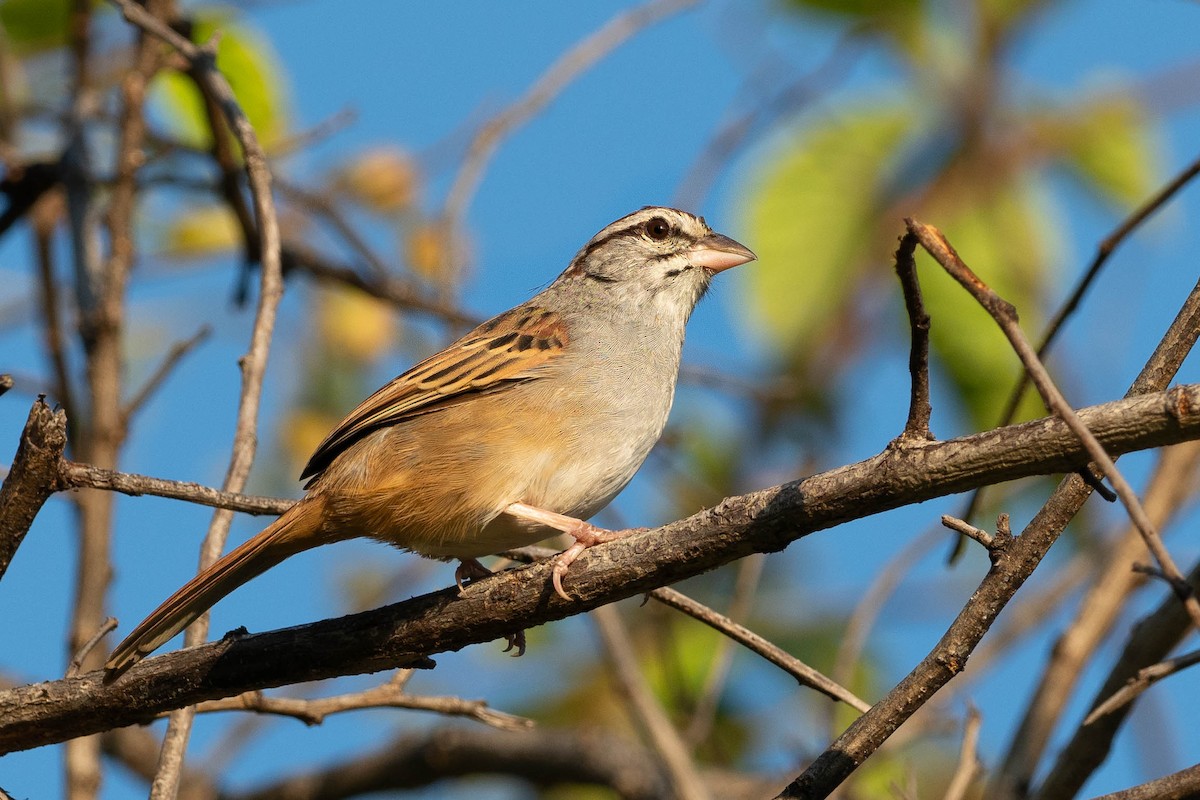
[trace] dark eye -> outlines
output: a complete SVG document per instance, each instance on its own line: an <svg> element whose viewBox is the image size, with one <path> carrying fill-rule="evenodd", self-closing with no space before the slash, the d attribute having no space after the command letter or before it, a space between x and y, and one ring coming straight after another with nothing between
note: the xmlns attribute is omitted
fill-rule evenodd
<svg viewBox="0 0 1200 800"><path fill-rule="evenodd" d="M646 233L651 239L660 241L667 239L671 232L670 224L661 217L653 217L645 223L645 229Z"/></svg>

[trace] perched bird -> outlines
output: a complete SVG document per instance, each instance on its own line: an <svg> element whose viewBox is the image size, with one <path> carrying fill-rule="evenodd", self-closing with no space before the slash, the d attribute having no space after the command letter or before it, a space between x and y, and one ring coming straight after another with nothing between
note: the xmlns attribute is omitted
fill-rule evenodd
<svg viewBox="0 0 1200 800"><path fill-rule="evenodd" d="M561 584L570 564L585 548L615 536L584 521L603 507L628 483L662 433L673 400L686 322L717 272L754 260L755 254L734 240L712 231L703 219L672 208L646 207L605 227L582 248L560 276L532 299L478 326L444 350L420 362L366 399L320 444L302 472L308 494L271 525L197 575L148 616L114 651L105 666L115 676L165 643L228 593L291 555L324 544L357 537L371 538L436 559L461 561L456 578L487 574L477 557L536 542L562 531L577 541L556 558L552 580L556 593L569 600Z"/></svg>

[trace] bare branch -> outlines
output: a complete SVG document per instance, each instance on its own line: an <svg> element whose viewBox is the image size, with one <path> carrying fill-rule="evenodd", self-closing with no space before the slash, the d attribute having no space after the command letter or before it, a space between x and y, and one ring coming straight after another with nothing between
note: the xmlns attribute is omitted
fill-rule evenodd
<svg viewBox="0 0 1200 800"><path fill-rule="evenodd" d="M187 501L203 505L256 515L281 514L294 504L294 500L242 494L218 490L197 483L171 480L98 468L87 464L63 460L56 466L61 489L90 488L113 491L132 496L150 495Z"/></svg>
<svg viewBox="0 0 1200 800"><path fill-rule="evenodd" d="M1164 777L1127 789L1094 798L1094 800L1187 800L1200 796L1200 763Z"/></svg>
<svg viewBox="0 0 1200 800"><path fill-rule="evenodd" d="M1160 680L1192 666L1200 662L1200 649L1141 669L1118 691L1094 708L1083 721L1084 726L1093 724L1100 718L1117 710L1131 703L1142 693Z"/></svg>
<svg viewBox="0 0 1200 800"><path fill-rule="evenodd" d="M1009 739L1008 751L994 777L992 793L999 796L1004 790L1000 787L1029 785L1054 728L1065 708L1088 660L1112 630L1133 591L1145 581L1129 569L1129 564L1144 551L1144 545L1137 530L1130 525L1109 548L1105 563L1092 579L1090 587L1079 600L1074 618L1050 650L1048 662L1028 703L1020 725ZM1146 509L1159 527L1165 527L1192 493L1200 467L1200 444L1189 443L1162 450L1145 492Z"/></svg>
<svg viewBox="0 0 1200 800"><path fill-rule="evenodd" d="M1102 470L1114 487L1128 513L1195 624L1200 629L1200 602L1187 584L1132 487L1117 468L1113 459L1078 417L1060 392L1019 326L1015 308L997 294L971 271L938 229L908 219L909 230L920 240L922 245L993 317L1018 355L1048 408L1068 424L1085 445L1091 458Z"/></svg>
<svg viewBox="0 0 1200 800"><path fill-rule="evenodd" d="M1123 689L1143 668L1163 661L1189 630L1190 618L1174 597L1168 597L1158 608L1142 619L1134 626L1118 658L1091 702L1095 709ZM1036 791L1028 793L1035 800L1046 800L1074 796L1093 772L1106 759L1114 738L1132 709L1131 703L1112 708L1107 713L1092 720L1091 724L1080 725L1058 755L1052 768ZM1200 564L1195 564L1188 578L1192 587L1200 587Z"/></svg>
<svg viewBox="0 0 1200 800"><path fill-rule="evenodd" d="M563 601L548 587L551 565L543 563L494 575L468 585L463 593L449 589L362 614L259 635L231 638L142 661L114 683L104 684L102 671L0 693L0 752L38 746L116 726L143 722L172 707L288 683L415 665L428 655L503 637L511 631L570 616L704 572L754 552L777 551L809 533L884 510L961 491L979 483L1072 469L1086 457L1078 440L1060 419L1046 419L917 448L889 449L869 460L772 488L727 499L715 507L657 529L641 531L584 552L572 567L573 602ZM1200 437L1200 386L1184 386L1159 394L1141 396L1079 412L1112 452L1159 445L1187 436ZM1029 554L1028 530L1003 555L964 611L971 638L952 627L949 655L935 655L927 669L941 678L916 694L924 697L962 668L966 655L1036 563L1038 553ZM897 700L878 703L863 717L876 716Z"/></svg>
<svg viewBox="0 0 1200 800"><path fill-rule="evenodd" d="M814 798L827 796L858 766L871 755L898 727L958 673L1002 609L1007 605L1092 493L1084 481L1075 474L1065 478L1024 531L1000 557L934 649L904 679L835 740L801 775L784 789L780 798ZM1160 391L1168 385L1200 336L1200 284L1195 286L1126 395L1130 398Z"/></svg>
<svg viewBox="0 0 1200 800"><path fill-rule="evenodd" d="M118 623L116 618L111 616L106 618L96 632L73 657L64 677L71 678L79 674L86 656L94 649L105 636L117 627Z"/></svg>
<svg viewBox="0 0 1200 800"><path fill-rule="evenodd" d="M256 427L264 374L275 321L276 311L283 289L279 231L266 158L253 128L237 101L228 83L215 65L215 50L212 46L198 47L174 31L161 20L131 0L113 0L121 9L126 20L171 45L188 61L190 73L206 97L216 103L242 148L259 234L261 275L260 296L248 352L241 360L242 382L232 454L223 487L224 491L239 492L244 486L253 462L257 441ZM182 770L182 760L191 725L192 715L185 710L172 717L165 739L159 772L151 788L151 798L174 798ZM201 548L200 570L219 558L232 520L232 512L219 508L215 513ZM197 619L187 630L185 641L192 646L207 638L208 614Z"/></svg>
<svg viewBox="0 0 1200 800"><path fill-rule="evenodd" d="M514 731L526 730L535 726L532 720L492 709L483 700L466 700L457 697L412 695L405 692L402 683L391 681L379 686L359 692L315 699L305 699L267 696L257 690L244 693L235 697L204 702L196 706L196 713L209 713L225 711L250 711L258 713L292 717L310 726L322 724L329 715L356 710L387 707L429 711L448 716L466 717L501 730Z"/></svg>

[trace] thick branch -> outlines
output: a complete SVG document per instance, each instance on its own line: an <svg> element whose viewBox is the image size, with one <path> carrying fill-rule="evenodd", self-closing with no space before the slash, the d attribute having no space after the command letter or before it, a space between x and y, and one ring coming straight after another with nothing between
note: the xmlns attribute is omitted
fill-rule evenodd
<svg viewBox="0 0 1200 800"><path fill-rule="evenodd" d="M32 407L9 473L0 487L0 578L2 578L41 507L49 496L60 487L58 476L58 463L66 444L66 419L65 412L52 410L40 397Z"/></svg>
<svg viewBox="0 0 1200 800"><path fill-rule="evenodd" d="M426 656L501 637L510 632L569 616L704 572L754 552L778 551L805 535L856 518L997 481L1076 469L1087 459L1078 440L1061 420L1049 418L956 440L888 450L868 460L780 486L732 498L688 518L587 550L574 565L568 581L576 602L561 601L549 587L550 566L543 563L486 578L468 586L462 595L449 589L362 614L258 635L232 638L141 662L113 684L104 684L102 672L0 692L0 752L34 747L118 726L144 722L163 711L191 703L294 682L415 665ZM1190 385L1087 409L1079 413L1109 451L1118 453L1200 437L1200 386ZM957 672L962 663L944 666Z"/></svg>

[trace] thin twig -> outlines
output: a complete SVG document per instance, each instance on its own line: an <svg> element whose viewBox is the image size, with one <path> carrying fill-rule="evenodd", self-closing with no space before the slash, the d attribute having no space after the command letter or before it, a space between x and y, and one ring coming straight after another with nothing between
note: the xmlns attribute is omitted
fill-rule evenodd
<svg viewBox="0 0 1200 800"><path fill-rule="evenodd" d="M715 720L719 702L730 673L735 652L733 648L735 640L724 635L718 639L718 644L711 658L709 670L689 722L683 734L684 739L693 746L705 739L710 731ZM748 616L750 608L755 598L765 563L765 555L755 555L742 560L737 568L733 594L726 617L731 624L737 625Z"/></svg>
<svg viewBox="0 0 1200 800"><path fill-rule="evenodd" d="M279 301L283 291L279 231L266 158L253 128L237 102L228 83L215 64L216 54L212 43L201 48L181 36L162 21L131 0L111 0L120 7L126 20L166 42L187 59L192 74L206 96L217 103L242 148L259 234L261 274L260 295L248 353L241 359L242 385L232 452L223 490L237 492L243 488L252 465L257 443L256 427L264 374ZM151 798L172 798L176 795L193 714L185 709L172 717L164 742L159 771L151 788ZM215 512L201 549L200 570L219 558L232 520L232 512L220 508ZM208 615L203 615L186 631L185 642L189 645L201 644L207 637Z"/></svg>
<svg viewBox="0 0 1200 800"><path fill-rule="evenodd" d="M984 307L997 323L1014 349L1050 411L1059 416L1080 438L1092 459L1100 468L1113 486L1130 516L1178 597L1188 611L1196 627L1200 629L1200 602L1187 584L1132 487L1117 468L1113 460L1067 402L1021 330L1015 308L997 294L964 263L941 232L931 226L910 219L906 221L910 231L919 238L923 247Z"/></svg>
<svg viewBox="0 0 1200 800"><path fill-rule="evenodd" d="M66 679L74 677L80 672L85 658L107 634L116 629L118 622L115 617L108 616L96 632L73 657L65 674Z"/></svg>
<svg viewBox="0 0 1200 800"><path fill-rule="evenodd" d="M298 205L304 206L312 213L324 218L350 249L359 255L376 279L386 279L390 272L387 265L350 223L338 206L328 200L323 194L309 190L289 181L281 180L277 178L275 184L280 193Z"/></svg>
<svg viewBox="0 0 1200 800"><path fill-rule="evenodd" d="M711 608L671 588L663 586L648 592L649 597L667 606L682 612L707 625L754 652L792 676L799 684L820 692L833 700L842 702L863 713L870 708L870 704L859 698L849 690L746 627L735 622ZM545 560L557 555L557 551L543 547L531 546L507 551L504 556L523 563Z"/></svg>
<svg viewBox="0 0 1200 800"><path fill-rule="evenodd" d="M306 699L267 696L261 691L250 691L234 697L204 702L196 706L196 713L212 713L226 711L250 711L258 713L292 717L310 726L319 725L330 715L349 711L373 708L399 708L428 711L448 716L466 717L501 730L513 731L530 730L535 724L531 719L491 709L483 700L466 700L458 697L412 695L405 692L401 683L390 681L382 685L359 692L322 698Z"/></svg>
<svg viewBox="0 0 1200 800"><path fill-rule="evenodd" d="M114 491L131 496L148 495L180 500L216 508L256 515L280 515L294 504L294 500L244 494L219 490L193 482L177 481L104 469L62 459L57 467L63 489L88 488Z"/></svg>
<svg viewBox="0 0 1200 800"><path fill-rule="evenodd" d="M911 384L908 417L903 431L893 444L900 446L933 440L929 425L932 410L929 392L929 363L928 358L929 344L930 318L925 309L917 276L914 254L918 242L916 236L911 233L905 233L895 254L895 269L901 285L911 332L909 367Z"/></svg>
<svg viewBox="0 0 1200 800"><path fill-rule="evenodd" d="M1093 709L1084 720L1083 725L1091 725L1101 717L1129 704L1151 686L1164 678L1190 667L1200 662L1200 649L1141 669L1128 681L1125 686Z"/></svg>
<svg viewBox="0 0 1200 800"><path fill-rule="evenodd" d="M1127 217L1098 245L1096 254L1071 293L1055 313L1043 333L1041 342L1036 351L1038 358L1044 360L1063 325L1075 311L1102 268L1119 246L1143 223L1155 213L1200 172L1200 157L1189 165ZM1023 369L997 424L1001 426L1010 424L1029 384L1029 374ZM960 517L966 520L972 519L977 511L985 486L972 493ZM950 560L954 560L961 551L963 541L959 539L950 555Z"/></svg>
<svg viewBox="0 0 1200 800"><path fill-rule="evenodd" d="M197 332L187 339L175 343L168 351L159 365L142 386L125 405L122 410L123 423L127 428L130 421L165 381L181 360L211 335L212 327L206 324L200 327Z"/></svg>
<svg viewBox="0 0 1200 800"><path fill-rule="evenodd" d="M995 539L991 533L971 525L964 521L948 515L941 515L941 521L942 525L980 543L986 550L991 551L995 545Z"/></svg>
<svg viewBox="0 0 1200 800"><path fill-rule="evenodd" d="M612 675L627 703L634 718L645 733L649 744L658 755L671 778L676 796L681 800L706 800L709 794L685 743L654 696L641 672L627 631L614 606L609 605L595 609L593 616L612 669Z"/></svg>

